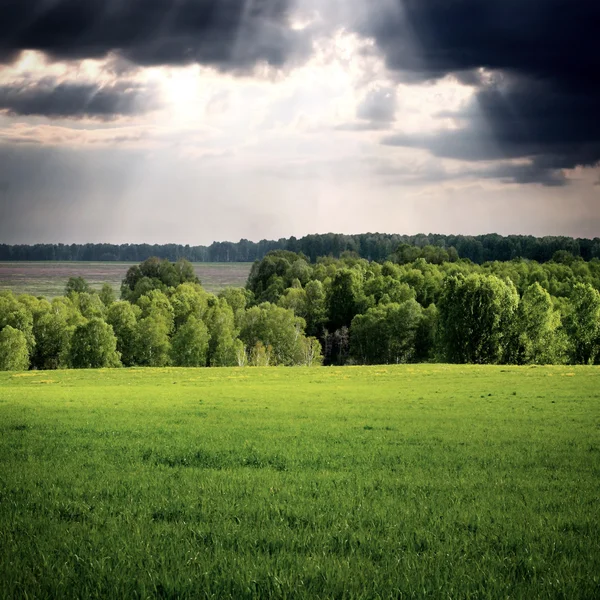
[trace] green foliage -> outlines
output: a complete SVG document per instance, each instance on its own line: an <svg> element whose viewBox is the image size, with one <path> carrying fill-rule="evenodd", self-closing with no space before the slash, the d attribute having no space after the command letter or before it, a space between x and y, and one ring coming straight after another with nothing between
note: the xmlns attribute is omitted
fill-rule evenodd
<svg viewBox="0 0 600 600"><path fill-rule="evenodd" d="M341 269L335 275L329 289L328 304L328 328L332 330L336 330L344 326L348 327L354 317L362 312L365 305L365 300L362 287L362 280L361 275L358 271L351 269Z"/></svg>
<svg viewBox="0 0 600 600"><path fill-rule="evenodd" d="M423 318L423 308L412 298L401 304L393 303L378 306L370 309L364 314L354 317L351 328L351 352L355 359L365 364L393 364L411 362L415 357L416 337Z"/></svg>
<svg viewBox="0 0 600 600"><path fill-rule="evenodd" d="M85 292L72 292L69 296L70 299L77 308L80 314L86 319L98 318L99 319L104 319L106 315L106 306L101 299L98 294Z"/></svg>
<svg viewBox="0 0 600 600"><path fill-rule="evenodd" d="M106 307L110 307L116 300L116 296L113 288L109 283L104 283L99 293L99 297L102 302Z"/></svg>
<svg viewBox="0 0 600 600"><path fill-rule="evenodd" d="M302 254L313 263L320 257L326 256L384 261L405 245L417 249L416 257L423 256L430 260L444 260L453 261L459 256L479 264L488 261L508 261L518 258L547 262L555 257L560 260L567 255L588 261L594 258L600 258L600 238L587 239L552 236L538 238L531 236L513 235L504 237L496 234L473 236L429 234L406 235L374 233L351 235L329 233L308 235L298 239L294 237L275 240L262 240L256 243L243 238L238 243L226 242L215 242L208 246L127 244L44 244L11 246L0 243L0 261L37 261L41 260L64 261L115 261L130 262L142 260L154 255L174 261L182 257L193 262L218 262L224 264L259 261L272 251L285 251ZM414 255L410 255L405 258L409 261Z"/></svg>
<svg viewBox="0 0 600 600"><path fill-rule="evenodd" d="M290 287L295 279L299 280L301 284L308 282L311 276L312 269L304 257L293 252L279 250L268 253L262 261L254 263L248 279L247 287L253 294L257 303L266 302L276 303L285 290Z"/></svg>
<svg viewBox="0 0 600 600"><path fill-rule="evenodd" d="M116 349L117 341L111 326L98 318L92 318L87 322L76 327L72 335L69 353L69 365L74 368L91 368L114 367L120 366L120 356Z"/></svg>
<svg viewBox="0 0 600 600"><path fill-rule="evenodd" d="M390 276L373 276L365 281L363 291L365 296L370 297L373 305L379 304L402 303L410 299L414 299L416 295L414 290L407 284L396 279Z"/></svg>
<svg viewBox="0 0 600 600"><path fill-rule="evenodd" d="M31 353L35 346L35 339L33 333L33 316L27 305L20 301L10 292L0 293L0 331L7 326L9 326L22 332L27 342L28 352Z"/></svg>
<svg viewBox="0 0 600 600"><path fill-rule="evenodd" d="M518 305L518 295L512 283L503 281L494 276L472 274L466 277L461 275L449 277L445 282L439 306L440 316L440 335L442 351L449 362L482 364L500 362L509 348L512 320Z"/></svg>
<svg viewBox="0 0 600 600"><path fill-rule="evenodd" d="M593 364L600 356L600 293L589 284L575 284L570 300L571 304L570 310L567 320L567 328L570 334L571 344L571 360L577 364Z"/></svg>
<svg viewBox="0 0 600 600"><path fill-rule="evenodd" d="M33 328L33 333L36 341L35 350L32 356L32 366L39 369L54 369L61 368L67 365L71 337L75 328L75 324L69 324L73 321L72 313L75 307L56 298L52 304L48 303L45 311L36 313ZM84 322L83 317L80 322Z"/></svg>
<svg viewBox="0 0 600 600"><path fill-rule="evenodd" d="M527 289L520 301L517 313L513 323L514 347L508 349L508 360L520 364L550 364L562 362L564 350L564 338L560 329L561 325L560 313L555 309L550 295L536 282Z"/></svg>
<svg viewBox="0 0 600 600"><path fill-rule="evenodd" d="M327 305L326 294L323 283L318 280L312 280L307 283L305 287L306 309L306 315L296 313L297 315L305 318L306 324L306 333L310 336L321 336L327 320Z"/></svg>
<svg viewBox="0 0 600 600"><path fill-rule="evenodd" d="M249 354L248 365L255 367L267 367L271 365L272 355L272 346L266 346L260 341L256 341L250 350Z"/></svg>
<svg viewBox="0 0 600 600"><path fill-rule="evenodd" d="M184 259L179 259L176 263L172 263L168 260L151 257L140 264L132 267L128 270L121 286L121 297L135 303L142 296L147 294L153 290L159 290L165 293L169 288L173 288L183 283L189 282L199 284L200 282L194 272L192 265Z"/></svg>
<svg viewBox="0 0 600 600"><path fill-rule="evenodd" d="M138 352L137 325L138 318L141 314L141 310L137 305L133 305L126 301L117 301L110 305L107 313L106 322L112 327L117 340L117 350L120 354L123 365L128 366L132 366L136 364L136 357Z"/></svg>
<svg viewBox="0 0 600 600"><path fill-rule="evenodd" d="M308 307L307 292L301 287L289 287L279 299L277 303L282 308L293 311L295 315L306 320L308 316Z"/></svg>
<svg viewBox="0 0 600 600"><path fill-rule="evenodd" d="M86 280L83 277L78 276L74 277L70 277L66 283L64 292L66 296L67 296L73 293L90 293L91 291L90 287Z"/></svg>
<svg viewBox="0 0 600 600"><path fill-rule="evenodd" d="M437 335L439 316L439 312L435 304L431 304L426 308L422 310L420 322L416 332L414 343L415 344L414 359L417 362L428 362L434 360L437 348Z"/></svg>
<svg viewBox="0 0 600 600"><path fill-rule="evenodd" d="M153 289L138 299L137 304L141 310L141 316L144 318L151 317L155 319L162 320L169 335L172 331L174 326L175 311L168 297L161 290Z"/></svg>
<svg viewBox="0 0 600 600"><path fill-rule="evenodd" d="M238 314L242 314L247 307L253 303L253 295L251 291L244 288L226 287L217 295L221 299L225 299L236 315Z"/></svg>
<svg viewBox="0 0 600 600"><path fill-rule="evenodd" d="M190 265L153 259L129 270L124 292L136 301L115 302L108 285L101 293L73 291L49 304L46 300L0 292L0 326L9 325L25 334L33 368L57 368L68 364L72 331L89 320L98 319L112 325L123 364L130 366L183 364L184 339L205 326L208 332L207 365L216 366L256 364L287 365L328 364L435 361L532 364L600 361L596 305L600 279L600 260L585 261L559 253L546 264L517 260L479 265L462 259L438 263L438 257L446 255L422 237L418 254L404 247L403 251L413 262L368 262L355 251L340 251L341 258L322 257L310 265L304 255L286 251L272 252L252 269L247 289L227 288L214 297L193 281L177 282L195 277ZM204 365L202 342L193 361ZM274 301L256 304L263 297Z"/></svg>
<svg viewBox="0 0 600 600"><path fill-rule="evenodd" d="M173 365L186 367L206 366L209 340L209 335L208 330L205 324L195 316L191 316L184 324L180 326L172 339L171 356L171 361Z"/></svg>
<svg viewBox="0 0 600 600"><path fill-rule="evenodd" d="M209 308L206 315L206 322L210 336L208 358L208 364L215 367L230 366L234 366L238 364L239 346L236 342L237 332L233 310L229 305L224 298L218 299L212 297L209 301Z"/></svg>
<svg viewBox="0 0 600 600"><path fill-rule="evenodd" d="M315 337L304 337L303 335L300 339L300 357L299 364L309 367L317 366L321 365L323 361L322 346L319 340Z"/></svg>
<svg viewBox="0 0 600 600"><path fill-rule="evenodd" d="M263 303L258 306L253 307L246 311L240 333L240 338L250 352L258 343L270 349L270 357L269 364L282 365L292 365L301 362L303 353L302 339L305 323L303 319L294 315L293 311L268 303Z"/></svg>
<svg viewBox="0 0 600 600"><path fill-rule="evenodd" d="M142 366L161 367L169 364L171 351L171 343L169 335L171 329L165 318L159 313L153 313L138 320L135 327L134 340L135 345L134 352L134 364Z"/></svg>
<svg viewBox="0 0 600 600"><path fill-rule="evenodd" d="M459 258L458 254L455 248L451 246L447 249L442 247L429 245L422 247L402 243L398 247L391 258L399 264L408 264L413 262L420 258L424 259L431 264L441 264L449 262L456 262Z"/></svg>
<svg viewBox="0 0 600 600"><path fill-rule="evenodd" d="M183 325L191 318L202 319L207 311L209 295L203 290L199 283L183 283L178 286L170 296L170 301L173 311L174 323L176 330Z"/></svg>
<svg viewBox="0 0 600 600"><path fill-rule="evenodd" d="M27 341L25 334L21 330L16 329L7 324L0 332L0 371L21 371L29 369L29 353Z"/></svg>

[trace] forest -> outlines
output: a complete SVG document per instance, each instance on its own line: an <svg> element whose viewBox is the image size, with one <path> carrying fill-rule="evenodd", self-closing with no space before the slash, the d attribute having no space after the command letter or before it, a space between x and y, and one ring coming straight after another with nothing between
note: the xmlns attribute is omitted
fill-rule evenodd
<svg viewBox="0 0 600 600"><path fill-rule="evenodd" d="M419 250L403 244L384 262L368 261L349 251L338 258L322 257L312 264L304 254L281 250L273 251L254 263L245 288L225 288L217 296L204 291L188 260L173 261L152 257L129 269L122 283L120 300L108 284L96 293L81 277L70 277L63 296L49 300L28 295L0 294L0 370L115 367L122 366L229 366L387 364L425 362L488 364L598 364L600 360L600 259L585 261L564 251L556 251L554 259L545 263L522 259L478 263L445 255L447 251L430 245Z"/></svg>
<svg viewBox="0 0 600 600"><path fill-rule="evenodd" d="M473 236L429 234L406 235L371 233L353 235L329 234L308 235L298 239L294 237L254 242L244 239L236 243L228 242L214 242L209 246L129 244L52 244L14 245L0 244L0 261L109 261L140 262L154 256L174 261L183 258L192 262L252 262L263 259L267 253L276 250L285 250L303 254L312 262L323 256L338 258L345 252L355 252L359 257L375 261L385 261L401 244L421 249L431 246L447 251L447 259L466 258L478 264L490 261L504 261L520 258L544 262L551 260L556 252L565 252L576 258L580 257L587 261L600 257L600 238L586 239L550 236L541 238L513 235L504 237L496 234Z"/></svg>

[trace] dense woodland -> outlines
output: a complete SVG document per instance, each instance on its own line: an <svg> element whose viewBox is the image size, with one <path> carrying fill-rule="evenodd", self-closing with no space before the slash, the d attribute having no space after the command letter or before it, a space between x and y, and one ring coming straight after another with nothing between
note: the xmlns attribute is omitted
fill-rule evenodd
<svg viewBox="0 0 600 600"><path fill-rule="evenodd" d="M380 364L433 361L481 364L598 364L600 360L600 259L585 261L560 250L550 262L540 263L528 260L496 261L480 265L448 254L443 248L429 246L419 249L401 244L386 262L369 261L349 252L340 258L324 257L311 264L306 256L288 251L274 251L253 265L246 288L227 288L216 296L205 292L187 260L174 262L153 257L129 269L121 287L121 299L117 300L109 284L95 293L81 277L68 280L64 296L49 300L26 295L15 297L10 291L0 294L0 370L9 370L135 366L243 366L339 364Z"/></svg>
<svg viewBox="0 0 600 600"><path fill-rule="evenodd" d="M408 235L370 233L357 235L330 234L310 235L300 238L283 238L276 241L263 240L256 242L243 239L236 243L228 242L215 242L209 246L128 244L72 244L0 245L0 261L110 261L141 262L152 256L175 261L181 258L194 262L252 262L263 259L269 251L284 250L303 254L312 262L323 256L338 258L345 252L354 252L366 260L385 261L402 244L422 249L429 245L447 250L449 257L464 258L479 264L489 261L504 261L521 258L544 262L551 260L556 252L561 251L588 261L594 258L600 258L600 238L590 239L577 239L566 237L501 236L496 234L473 236L426 234Z"/></svg>

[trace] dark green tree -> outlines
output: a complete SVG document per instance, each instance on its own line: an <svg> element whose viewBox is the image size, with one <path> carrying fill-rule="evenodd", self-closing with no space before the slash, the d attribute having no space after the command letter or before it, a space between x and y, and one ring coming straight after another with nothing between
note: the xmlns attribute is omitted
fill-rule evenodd
<svg viewBox="0 0 600 600"><path fill-rule="evenodd" d="M423 308L412 298L401 304L391 303L371 308L364 314L358 315L353 319L350 331L351 353L356 360L365 364L393 364L411 362L416 356L416 337L423 318Z"/></svg>
<svg viewBox="0 0 600 600"><path fill-rule="evenodd" d="M572 362L579 364L593 364L600 355L600 293L589 284L576 284L573 288L570 300L570 308L566 323L567 330L570 338L570 353Z"/></svg>
<svg viewBox="0 0 600 600"><path fill-rule="evenodd" d="M135 303L142 296L153 290L159 290L165 292L170 288L174 288L180 284L188 282L200 284L199 280L195 274L192 266L188 261L181 259L173 263L166 259L151 257L140 264L130 267L121 285L121 297Z"/></svg>
<svg viewBox="0 0 600 600"><path fill-rule="evenodd" d="M345 326L349 327L354 317L362 312L365 306L365 300L362 287L361 273L353 269L342 269L336 273L331 284L328 299L328 328L335 331Z"/></svg>
<svg viewBox="0 0 600 600"><path fill-rule="evenodd" d="M513 284L490 275L471 274L466 277L462 275L448 277L444 284L439 306L440 343L445 360L456 363L473 363L477 364L496 363L501 361L511 340L510 334L518 304L518 295Z"/></svg>

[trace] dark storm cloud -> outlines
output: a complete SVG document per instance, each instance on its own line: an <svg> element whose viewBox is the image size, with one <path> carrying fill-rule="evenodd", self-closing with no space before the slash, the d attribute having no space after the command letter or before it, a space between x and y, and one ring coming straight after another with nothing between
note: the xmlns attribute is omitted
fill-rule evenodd
<svg viewBox="0 0 600 600"><path fill-rule="evenodd" d="M32 115L61 118L94 117L105 119L141 113L157 105L150 90L139 84L125 81L120 81L110 85L84 84L72 82L58 82L53 78L46 78L40 81L8 85L0 85L0 111L5 110L12 115L28 116Z"/></svg>
<svg viewBox="0 0 600 600"><path fill-rule="evenodd" d="M53 59L101 58L112 52L138 65L177 65L197 62L227 70L247 69L262 61L279 67L296 54L307 50L302 32L294 31L287 24L288 0L0 0L0 61L9 62L22 50L39 50Z"/></svg>
<svg viewBox="0 0 600 600"><path fill-rule="evenodd" d="M533 162L526 176L523 171L515 174L515 181L537 181L555 185L560 179L558 169L595 165L600 159L600 122L597 115L600 102L600 49L598 38L600 23L600 3L596 0L526 0L396 0L388 4L388 9L375 12L361 30L374 37L390 68L409 81L430 80L453 74L465 83L476 86L474 102L467 112L461 115L466 124L464 129L429 138L387 138L386 143L427 147L436 155L471 160L531 157ZM495 73L491 81L479 69Z"/></svg>

